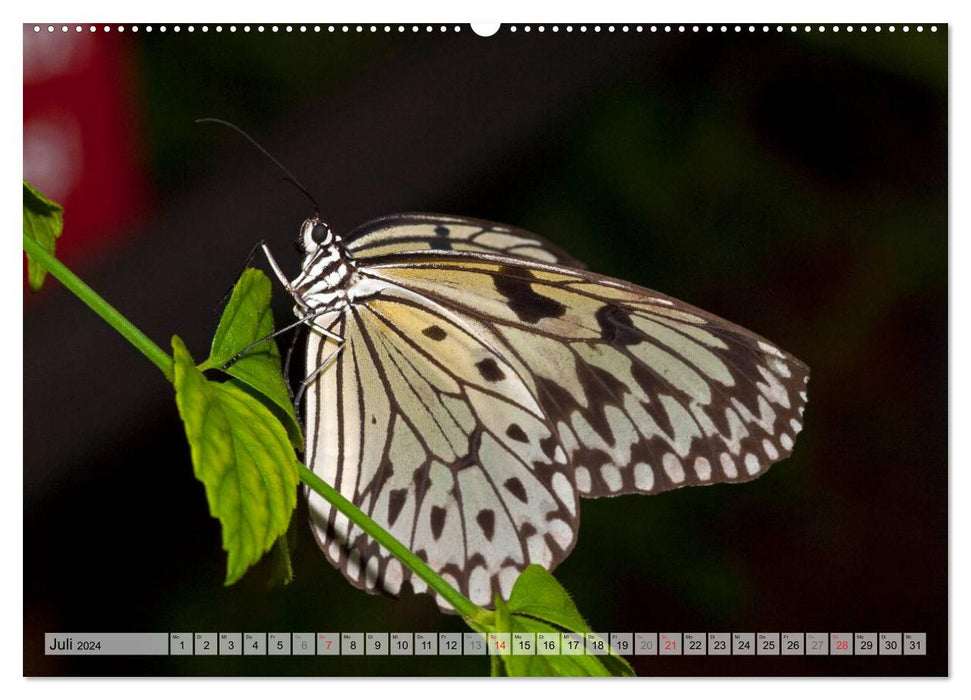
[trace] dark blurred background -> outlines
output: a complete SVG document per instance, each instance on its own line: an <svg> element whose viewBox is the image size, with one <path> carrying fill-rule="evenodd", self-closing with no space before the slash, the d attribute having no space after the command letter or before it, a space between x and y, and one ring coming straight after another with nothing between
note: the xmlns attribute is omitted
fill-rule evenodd
<svg viewBox="0 0 971 700"><path fill-rule="evenodd" d="M602 272L674 295L763 334L811 365L810 402L794 456L752 483L583 502L579 544L556 574L595 629L606 631L927 632L925 657L632 657L641 675L926 675L947 673L947 183L947 31L791 32L691 33L553 28L477 37L468 28L342 31L202 31L74 32L24 32L25 175L67 207L60 257L164 348L177 332L200 359L218 319L218 307L256 241L266 238L290 273L299 265L292 241L310 205L259 153L230 131L192 119L217 115L249 130L309 187L338 233L379 214L435 210L511 223L544 235ZM487 660L478 657L110 658L44 657L44 631L463 631L459 618L441 615L428 597L378 598L353 589L319 552L300 513L292 586L270 589L267 563L226 589L219 530L193 474L171 387L156 369L53 279L39 295L24 295L24 665L25 674L201 674L440 675L488 673ZM277 323L290 319L289 300L276 289Z"/></svg>

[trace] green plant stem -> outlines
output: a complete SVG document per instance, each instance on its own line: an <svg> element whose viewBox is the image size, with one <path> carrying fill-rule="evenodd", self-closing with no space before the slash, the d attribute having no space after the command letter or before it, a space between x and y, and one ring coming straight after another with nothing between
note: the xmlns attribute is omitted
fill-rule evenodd
<svg viewBox="0 0 971 700"><path fill-rule="evenodd" d="M42 266L86 304L99 316L116 330L161 370L168 381L173 381L173 359L129 321L119 312L52 255L45 250L34 240L24 235L23 246L28 255Z"/></svg>
<svg viewBox="0 0 971 700"><path fill-rule="evenodd" d="M476 605L466 598L435 572L422 560L345 498L336 490L302 464L298 464L298 471L300 480L334 506L417 575L444 599L474 627L480 627L486 618L493 613Z"/></svg>

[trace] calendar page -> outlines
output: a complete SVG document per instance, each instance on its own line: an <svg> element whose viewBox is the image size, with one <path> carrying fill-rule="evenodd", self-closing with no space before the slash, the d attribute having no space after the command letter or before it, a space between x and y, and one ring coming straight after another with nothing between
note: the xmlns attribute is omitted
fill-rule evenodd
<svg viewBox="0 0 971 700"><path fill-rule="evenodd" d="M948 25L928 23L225 24L24 24L23 31L24 248L24 559L24 676L654 676L883 677L948 675Z"/></svg>

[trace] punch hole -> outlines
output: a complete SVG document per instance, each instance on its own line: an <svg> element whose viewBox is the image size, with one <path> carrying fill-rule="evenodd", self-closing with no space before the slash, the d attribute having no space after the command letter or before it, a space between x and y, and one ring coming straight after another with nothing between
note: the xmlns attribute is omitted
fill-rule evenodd
<svg viewBox="0 0 971 700"><path fill-rule="evenodd" d="M471 26L472 31L477 35L481 37L490 37L496 34L500 28L500 23L472 23Z"/></svg>

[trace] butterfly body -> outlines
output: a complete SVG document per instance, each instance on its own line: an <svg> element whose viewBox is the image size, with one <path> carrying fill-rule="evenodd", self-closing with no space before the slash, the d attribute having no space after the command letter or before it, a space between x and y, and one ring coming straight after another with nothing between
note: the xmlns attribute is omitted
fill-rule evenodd
<svg viewBox="0 0 971 700"><path fill-rule="evenodd" d="M717 317L651 290L588 272L565 252L531 233L484 221L443 215L413 214L376 219L349 233L346 243L315 218L305 223L300 235L306 254L301 273L287 286L295 295L297 315L311 327L307 347L306 464L477 604L490 605L496 592L507 597L518 572L533 562L552 570L576 543L580 498L661 492L687 485L745 481L761 475L772 463L789 455L801 426L809 368L761 337ZM385 550L313 492L309 494L312 529L327 558L361 589L397 594L408 579L416 592L425 588Z"/></svg>
<svg viewBox="0 0 971 700"><path fill-rule="evenodd" d="M296 316L302 317L309 313L346 308L349 303L347 291L356 270L356 263L339 236L333 233L325 223L315 217L304 222L297 244L305 253L301 273L288 285L297 303Z"/></svg>

